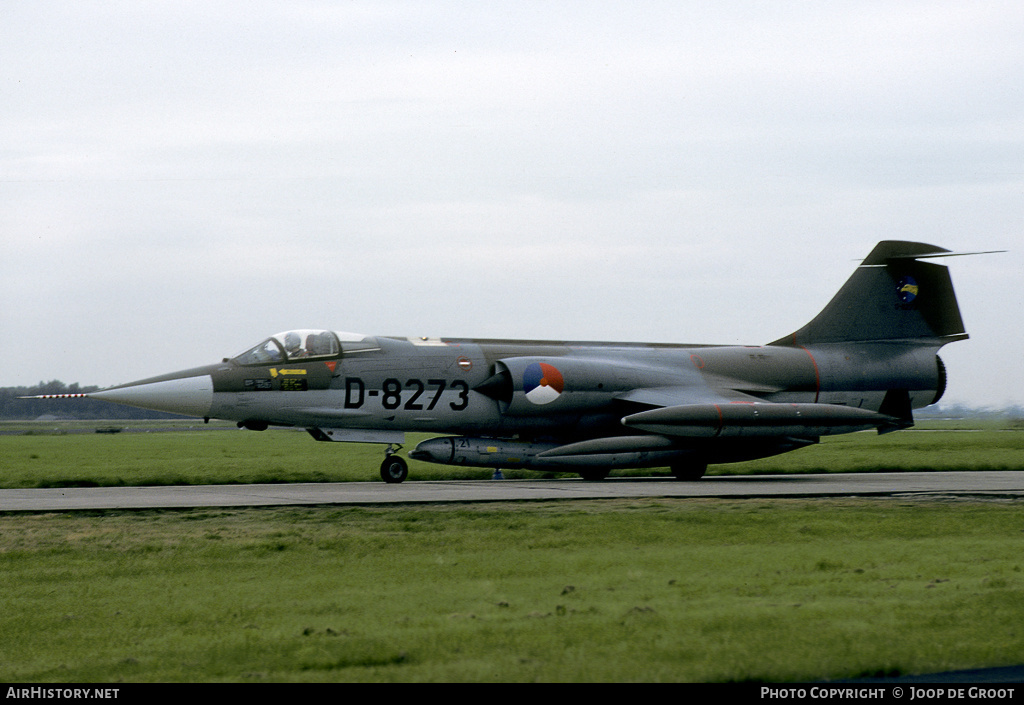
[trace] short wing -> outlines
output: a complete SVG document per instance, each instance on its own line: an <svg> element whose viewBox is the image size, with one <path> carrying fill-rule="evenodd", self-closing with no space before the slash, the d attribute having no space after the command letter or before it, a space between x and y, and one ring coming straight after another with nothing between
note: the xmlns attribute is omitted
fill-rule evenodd
<svg viewBox="0 0 1024 705"><path fill-rule="evenodd" d="M756 437L817 437L870 429L888 430L898 425L899 420L893 416L858 408L823 403L781 403L767 402L729 386L700 389L668 386L633 390L618 397L620 401L629 403L635 410L623 417L622 424L630 429L671 438ZM775 391L747 389L760 392Z"/></svg>
<svg viewBox="0 0 1024 705"><path fill-rule="evenodd" d="M893 417L864 409L828 404L804 403L776 403L757 401L724 399L719 401L703 401L666 406L631 414L622 418L622 424L629 428L668 437L688 438L741 437L794 437L801 438L822 436L876 428L881 429L892 426L899 421Z"/></svg>

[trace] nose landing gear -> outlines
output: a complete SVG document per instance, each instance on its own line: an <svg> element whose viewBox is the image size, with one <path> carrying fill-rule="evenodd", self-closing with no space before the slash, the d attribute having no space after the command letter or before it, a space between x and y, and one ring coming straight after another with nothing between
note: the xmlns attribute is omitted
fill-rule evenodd
<svg viewBox="0 0 1024 705"><path fill-rule="evenodd" d="M380 467L380 474L382 479L385 483L394 484L403 482L408 477L408 466L405 460L395 453L402 447L400 445L396 447L390 443L385 451L385 458Z"/></svg>

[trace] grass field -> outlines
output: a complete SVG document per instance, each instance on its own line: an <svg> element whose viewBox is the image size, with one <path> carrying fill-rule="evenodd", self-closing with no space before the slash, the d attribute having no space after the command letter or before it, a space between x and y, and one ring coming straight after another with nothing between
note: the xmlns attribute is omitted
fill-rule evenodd
<svg viewBox="0 0 1024 705"><path fill-rule="evenodd" d="M1000 501L654 499L408 507L323 507L0 515L0 682L558 681L803 681L1008 665L1024 663L1024 519L1019 502ZM225 431L98 434L31 427L32 435L0 436L4 487L72 485L374 479L380 448L316 443L303 433ZM713 469L743 472L1021 468L1021 431L988 430L854 434L778 458ZM445 468L412 464L412 479L444 477ZM490 477L489 471L454 470L458 477Z"/></svg>
<svg viewBox="0 0 1024 705"><path fill-rule="evenodd" d="M305 432L290 430L255 432L234 429L189 431L179 422L165 423L162 427L152 422L137 422L125 428L169 428L178 430L151 432L94 433L97 424L0 424L9 433L0 437L0 488L284 482L330 482L376 480L383 455L383 446L316 442ZM771 458L735 464L710 466L708 474L730 474L971 470L1024 470L1024 428L1011 422L970 427L927 421L914 430L882 435L866 432L827 438L821 444ZM442 466L410 461L410 480L490 478L491 470ZM540 474L528 471L505 471L505 477L538 478ZM616 471L615 475L669 474L664 471ZM410 435L409 447L426 436Z"/></svg>
<svg viewBox="0 0 1024 705"><path fill-rule="evenodd" d="M307 508L0 516L0 634L0 680L17 682L210 681L792 681L1015 664L1024 659L1024 525L1018 505L876 501L651 500L409 508Z"/></svg>

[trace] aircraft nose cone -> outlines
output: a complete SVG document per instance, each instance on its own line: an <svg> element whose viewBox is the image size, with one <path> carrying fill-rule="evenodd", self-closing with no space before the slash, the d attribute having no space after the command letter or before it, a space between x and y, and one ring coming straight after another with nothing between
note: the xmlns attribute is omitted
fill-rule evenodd
<svg viewBox="0 0 1024 705"><path fill-rule="evenodd" d="M213 382L209 373L150 382L140 382L90 393L89 397L120 404L152 410L198 417L208 416L212 405L213 395Z"/></svg>

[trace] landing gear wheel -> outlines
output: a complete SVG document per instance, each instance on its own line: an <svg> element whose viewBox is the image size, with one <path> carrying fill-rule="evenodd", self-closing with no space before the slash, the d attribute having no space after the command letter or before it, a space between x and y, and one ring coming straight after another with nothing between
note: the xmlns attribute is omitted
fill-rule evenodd
<svg viewBox="0 0 1024 705"><path fill-rule="evenodd" d="M609 469L597 468L588 468L579 471L579 473L584 480L589 481L600 481L606 479L609 473Z"/></svg>
<svg viewBox="0 0 1024 705"><path fill-rule="evenodd" d="M408 477L408 467L406 461L398 455L390 455L385 458L380 467L380 475L384 482L391 484L401 483Z"/></svg>
<svg viewBox="0 0 1024 705"><path fill-rule="evenodd" d="M695 463L679 464L671 466L671 472L674 477L679 480L686 480L693 481L701 479L705 473L707 468L707 463Z"/></svg>

